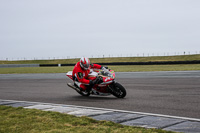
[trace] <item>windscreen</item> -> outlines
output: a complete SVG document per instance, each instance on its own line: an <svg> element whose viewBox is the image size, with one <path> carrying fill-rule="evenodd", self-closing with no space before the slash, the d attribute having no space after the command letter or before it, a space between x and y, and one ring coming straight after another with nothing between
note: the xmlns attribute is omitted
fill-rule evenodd
<svg viewBox="0 0 200 133"><path fill-rule="evenodd" d="M99 75L101 75L109 77L114 78L110 71L106 70L103 70L99 72Z"/></svg>

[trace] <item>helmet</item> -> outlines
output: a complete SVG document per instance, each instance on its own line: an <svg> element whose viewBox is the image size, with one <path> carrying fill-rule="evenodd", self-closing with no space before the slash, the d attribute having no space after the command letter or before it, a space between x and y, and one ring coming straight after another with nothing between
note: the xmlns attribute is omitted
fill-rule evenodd
<svg viewBox="0 0 200 133"><path fill-rule="evenodd" d="M89 69L90 65L90 60L88 58L84 57L83 56L80 60L80 64L81 68L85 70Z"/></svg>

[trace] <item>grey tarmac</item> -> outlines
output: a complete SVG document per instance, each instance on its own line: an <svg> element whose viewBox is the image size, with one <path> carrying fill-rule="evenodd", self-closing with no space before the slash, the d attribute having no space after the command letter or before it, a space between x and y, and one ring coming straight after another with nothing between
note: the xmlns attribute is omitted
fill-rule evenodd
<svg viewBox="0 0 200 133"><path fill-rule="evenodd" d="M102 97L98 96L83 97L73 90L66 85L67 82L71 82L71 80L65 76L65 73L51 74L0 74L0 99L18 100L27 101L41 102L74 105L105 108L125 110L132 111L153 113L160 114L177 116L195 118L200 118L200 71L176 71L174 72L170 71L168 72L122 72L116 73L116 80L120 83L126 88L127 92L127 96L123 99L118 99L113 96Z"/></svg>

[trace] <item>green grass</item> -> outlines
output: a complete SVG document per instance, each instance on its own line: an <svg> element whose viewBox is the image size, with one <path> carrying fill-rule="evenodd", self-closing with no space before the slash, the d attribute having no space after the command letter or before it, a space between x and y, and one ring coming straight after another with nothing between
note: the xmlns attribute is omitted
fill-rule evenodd
<svg viewBox="0 0 200 133"><path fill-rule="evenodd" d="M109 58L92 58L90 59L92 63L100 63L119 62L140 62L159 61L185 61L200 60L200 55L183 55L181 56L165 56L145 57L129 57ZM122 66L109 66L109 67L117 72L129 72L148 71L181 71L196 70L200 70L200 65L198 64L187 64L185 65L142 65ZM63 73L68 71L72 71L73 67L69 66L70 67L34 67L14 68L0 68L0 74L22 73ZM78 59L67 59L63 60L40 60L20 61L0 61L0 64L74 64L80 60Z"/></svg>
<svg viewBox="0 0 200 133"><path fill-rule="evenodd" d="M90 58L91 62L94 63L102 63L119 62L141 62L158 61L187 61L200 60L200 54L196 54L198 55L190 55L172 56L161 56L143 57L122 57L104 58ZM31 60L13 61L0 61L0 64L74 64L80 60L78 59L59 59L55 60Z"/></svg>
<svg viewBox="0 0 200 133"><path fill-rule="evenodd" d="M200 64L183 64L179 65L135 65L113 66L108 66L108 67L116 72L133 72L150 71L185 71L196 70L200 70ZM22 67L16 68L0 68L0 74L13 74L30 73L65 73L73 70L73 66L69 66L65 67L28 67L20 68Z"/></svg>
<svg viewBox="0 0 200 133"><path fill-rule="evenodd" d="M165 131L158 129L148 129L136 127L125 126L111 122L107 121L97 121L93 119L86 117L76 117L71 115L58 113L56 112L44 111L33 109L25 109L21 107L17 108L6 106L0 106L0 132L3 133L170 133L169 131Z"/></svg>
<svg viewBox="0 0 200 133"><path fill-rule="evenodd" d="M110 68L111 68L117 72L136 72L151 71L187 71L196 70L200 70L200 64L182 64L180 65L135 65L119 66L110 66Z"/></svg>
<svg viewBox="0 0 200 133"><path fill-rule="evenodd" d="M73 70L73 66L70 66L66 67L26 67L10 68L0 68L0 74L14 74L29 73L65 73L69 71L72 71Z"/></svg>

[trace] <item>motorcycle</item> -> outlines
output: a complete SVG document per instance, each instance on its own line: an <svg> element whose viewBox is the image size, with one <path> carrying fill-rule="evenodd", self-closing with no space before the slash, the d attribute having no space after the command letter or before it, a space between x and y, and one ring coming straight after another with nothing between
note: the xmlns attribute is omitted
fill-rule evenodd
<svg viewBox="0 0 200 133"><path fill-rule="evenodd" d="M77 91L80 95L85 96L89 96L90 94L95 95L104 96L113 95L118 98L124 98L126 95L126 91L124 87L119 83L115 81L115 72L113 70L109 69L97 70L91 69L90 74L89 72L88 79L91 80L97 80L97 84L95 84L92 88L90 92L84 91L80 91L80 89L76 85L71 83L67 83L68 86ZM69 71L66 75L68 77L73 81L72 72L73 71Z"/></svg>

